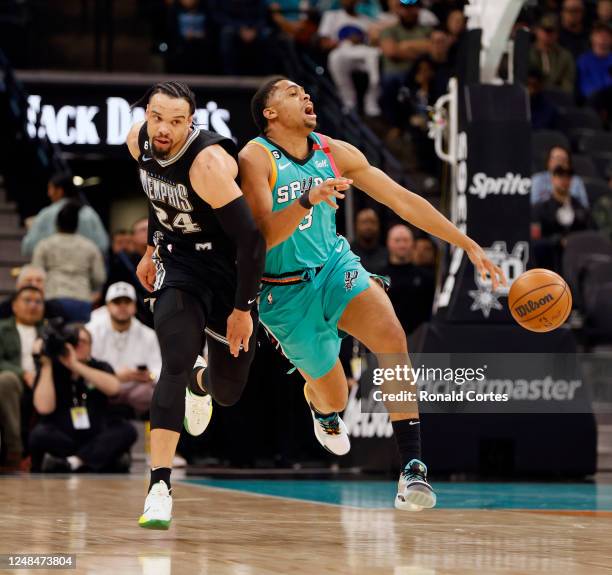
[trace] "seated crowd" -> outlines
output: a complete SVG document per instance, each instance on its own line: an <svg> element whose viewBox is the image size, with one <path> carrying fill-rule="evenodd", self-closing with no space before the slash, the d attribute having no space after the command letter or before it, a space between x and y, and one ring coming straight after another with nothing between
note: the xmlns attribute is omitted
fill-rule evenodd
<svg viewBox="0 0 612 575"><path fill-rule="evenodd" d="M347 109L359 109L372 128L380 134L392 151L410 167L437 176L439 169L431 141L427 137L430 108L447 89L448 81L456 69L459 46L466 29L465 0L262 0L157 0L150 11L153 19L154 44L164 57L168 72L262 75L280 73L291 76L302 67L299 62L302 55L320 66L335 83L340 100ZM532 120L534 128L552 128L558 120L558 104L546 96L548 89L565 92L571 104L588 106L600 115L603 126L609 129L612 97L612 61L611 42L612 0L543 0L524 5L514 30L529 29L533 38L529 56Z"/></svg>
<svg viewBox="0 0 612 575"><path fill-rule="evenodd" d="M16 279L15 292L0 304L0 469L6 471L128 471L130 463L130 449L138 437L132 420L147 420L153 391L161 370L161 356L156 335L151 327L152 313L145 308L135 268L147 243L147 218L138 220L130 232L122 230L113 234L111 248L107 254L108 236L95 211L79 202L75 194L64 194L65 189L73 190L68 176L56 176L50 180L49 189L52 204L33 218L22 246L22 252L32 254L32 263L22 267ZM49 225L49 212L55 215L55 225Z"/></svg>

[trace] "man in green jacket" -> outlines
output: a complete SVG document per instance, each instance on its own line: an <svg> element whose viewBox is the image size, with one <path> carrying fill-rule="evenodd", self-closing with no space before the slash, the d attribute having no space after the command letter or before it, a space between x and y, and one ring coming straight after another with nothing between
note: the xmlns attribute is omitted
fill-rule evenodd
<svg viewBox="0 0 612 575"><path fill-rule="evenodd" d="M546 89L560 89L569 93L573 93L575 80L575 64L571 53L558 44L558 20L554 14L545 14L535 27L535 41L531 47L529 55L529 64L530 68L539 70L543 75Z"/></svg>
<svg viewBox="0 0 612 575"><path fill-rule="evenodd" d="M21 398L26 388L31 389L34 383L36 371L32 354L32 348L37 337L44 313L44 300L42 292L37 288L29 286L19 290L15 296L12 304L13 316L0 322L0 434L6 455L3 470L18 470L23 452L21 433Z"/></svg>

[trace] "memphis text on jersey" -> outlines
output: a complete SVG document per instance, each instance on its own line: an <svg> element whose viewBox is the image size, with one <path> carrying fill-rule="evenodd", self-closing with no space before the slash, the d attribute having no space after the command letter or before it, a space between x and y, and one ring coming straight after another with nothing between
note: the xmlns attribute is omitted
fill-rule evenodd
<svg viewBox="0 0 612 575"><path fill-rule="evenodd" d="M150 200L165 203L182 212L190 212L194 210L189 198L188 188L182 184L176 184L156 176L152 175L142 168L140 170L140 177L143 188Z"/></svg>

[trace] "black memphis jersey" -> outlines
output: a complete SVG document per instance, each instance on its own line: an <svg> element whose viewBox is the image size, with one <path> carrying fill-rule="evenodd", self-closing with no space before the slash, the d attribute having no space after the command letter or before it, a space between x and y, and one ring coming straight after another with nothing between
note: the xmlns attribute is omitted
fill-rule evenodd
<svg viewBox="0 0 612 575"><path fill-rule="evenodd" d="M232 140L210 131L194 128L190 133L183 147L172 157L165 160L158 160L152 157L145 121L139 132L139 154L138 161L141 183L149 201L149 208L152 213L148 221L156 223L153 238L155 244L187 246L203 254L226 255L233 259L235 255L235 245L222 229L214 213L214 209L196 193L190 182L189 171L197 155L205 148L218 143L235 158L237 154L235 145Z"/></svg>

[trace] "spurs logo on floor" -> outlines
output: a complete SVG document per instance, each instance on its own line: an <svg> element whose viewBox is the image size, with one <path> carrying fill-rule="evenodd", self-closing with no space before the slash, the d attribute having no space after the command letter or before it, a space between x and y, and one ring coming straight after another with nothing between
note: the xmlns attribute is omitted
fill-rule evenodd
<svg viewBox="0 0 612 575"><path fill-rule="evenodd" d="M345 282L345 289L347 292L352 290L354 286L359 273L358 270L353 270L349 271L346 271L344 280Z"/></svg>

